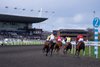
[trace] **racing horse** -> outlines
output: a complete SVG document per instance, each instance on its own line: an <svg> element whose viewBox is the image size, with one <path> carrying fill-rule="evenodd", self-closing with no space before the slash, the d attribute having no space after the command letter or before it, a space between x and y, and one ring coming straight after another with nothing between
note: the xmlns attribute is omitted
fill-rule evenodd
<svg viewBox="0 0 100 67"><path fill-rule="evenodd" d="M72 46L71 42L67 42L65 46L64 47L63 53L66 54L67 54L67 53L69 49L71 53Z"/></svg>
<svg viewBox="0 0 100 67"><path fill-rule="evenodd" d="M75 55L79 56L80 55L80 51L83 50L83 55L85 55L85 43L82 41L80 41L76 46L76 50Z"/></svg>
<svg viewBox="0 0 100 67"><path fill-rule="evenodd" d="M61 41L57 41L54 47L54 49L58 54L60 50L61 45L62 47L62 42Z"/></svg>
<svg viewBox="0 0 100 67"><path fill-rule="evenodd" d="M51 57L54 49L55 44L57 44L53 41L50 41L50 53Z"/></svg>
<svg viewBox="0 0 100 67"><path fill-rule="evenodd" d="M42 53L46 52L46 57L48 54L49 50L49 46L50 42L49 41L45 41L42 51L44 52Z"/></svg>
<svg viewBox="0 0 100 67"><path fill-rule="evenodd" d="M46 52L46 56L48 56L49 51L51 56L52 56L52 54L54 47L55 43L52 41L46 41L43 48L43 52Z"/></svg>

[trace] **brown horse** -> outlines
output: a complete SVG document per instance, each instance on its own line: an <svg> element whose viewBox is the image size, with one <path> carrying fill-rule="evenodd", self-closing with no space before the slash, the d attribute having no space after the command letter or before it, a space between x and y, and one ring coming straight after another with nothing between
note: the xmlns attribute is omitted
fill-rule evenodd
<svg viewBox="0 0 100 67"><path fill-rule="evenodd" d="M48 54L49 50L49 46L50 42L49 41L45 41L44 45L42 51L43 49L43 53L46 52L46 57Z"/></svg>
<svg viewBox="0 0 100 67"><path fill-rule="evenodd" d="M65 54L66 53L67 55L67 51L70 50L71 53L72 46L73 45L69 42L68 41L64 47L63 53Z"/></svg>
<svg viewBox="0 0 100 67"><path fill-rule="evenodd" d="M80 55L80 51L83 50L84 54L83 52L83 56L85 53L85 43L82 41L80 41L76 46L76 50L75 55L79 56Z"/></svg>
<svg viewBox="0 0 100 67"><path fill-rule="evenodd" d="M57 41L54 48L57 53L59 52L61 45L62 47L62 42L58 41Z"/></svg>
<svg viewBox="0 0 100 67"><path fill-rule="evenodd" d="M46 41L43 48L43 52L46 52L46 57L50 51L50 53L51 57L52 55L52 54L54 47L55 43L52 41Z"/></svg>

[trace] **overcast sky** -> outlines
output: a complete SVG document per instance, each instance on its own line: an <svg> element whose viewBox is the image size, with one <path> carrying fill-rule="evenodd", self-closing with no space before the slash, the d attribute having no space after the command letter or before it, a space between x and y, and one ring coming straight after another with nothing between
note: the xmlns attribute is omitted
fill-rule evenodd
<svg viewBox="0 0 100 67"><path fill-rule="evenodd" d="M93 28L92 22L93 20L93 16L94 16L93 12L95 9L95 16L100 18L100 0L0 0L0 13L2 14L6 14L4 13L9 14L17 15L28 16L33 16L31 17L37 16L35 17L40 16L40 13L38 12L42 7L42 11L41 16L44 17L48 18L49 19L41 23L33 24L33 27L38 28L42 28L44 30L51 31L57 29L57 30L60 29L82 29ZM5 8L5 6L8 6L8 8ZM13 9L16 7L18 9ZM21 9L25 9L24 11ZM33 11L30 10L33 9ZM100 31L100 26L99 29Z"/></svg>

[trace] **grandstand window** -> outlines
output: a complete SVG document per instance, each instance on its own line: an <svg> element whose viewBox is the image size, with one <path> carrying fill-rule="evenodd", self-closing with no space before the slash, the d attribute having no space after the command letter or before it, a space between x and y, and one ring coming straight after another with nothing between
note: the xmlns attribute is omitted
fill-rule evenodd
<svg viewBox="0 0 100 67"><path fill-rule="evenodd" d="M81 34L86 34L88 32L59 32L62 34L78 34L76 33Z"/></svg>
<svg viewBox="0 0 100 67"><path fill-rule="evenodd" d="M15 25L15 23L14 22L10 22L11 25Z"/></svg>

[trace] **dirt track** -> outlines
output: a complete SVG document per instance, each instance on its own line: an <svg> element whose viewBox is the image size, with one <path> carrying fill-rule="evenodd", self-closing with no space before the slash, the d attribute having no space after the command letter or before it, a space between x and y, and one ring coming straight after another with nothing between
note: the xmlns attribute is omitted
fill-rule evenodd
<svg viewBox="0 0 100 67"><path fill-rule="evenodd" d="M52 56L46 56L42 53L41 48L42 50L42 46L0 46L0 67L100 67L100 58L99 60L97 59L92 58L88 57L80 57L80 58L70 55L65 55L61 54L57 55L55 54Z"/></svg>

